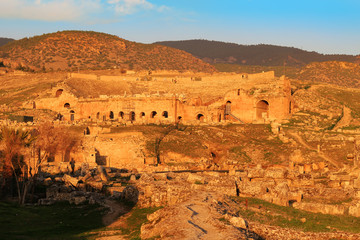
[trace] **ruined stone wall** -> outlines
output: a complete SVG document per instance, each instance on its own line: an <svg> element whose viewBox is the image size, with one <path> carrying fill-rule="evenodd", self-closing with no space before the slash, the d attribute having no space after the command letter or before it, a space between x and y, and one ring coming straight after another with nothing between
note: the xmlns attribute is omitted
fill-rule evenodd
<svg viewBox="0 0 360 240"><path fill-rule="evenodd" d="M273 71L269 71L267 72L258 73L252 74L248 74L248 79L251 80L259 80L261 81L266 80L270 80L275 78L275 72Z"/></svg>
<svg viewBox="0 0 360 240"><path fill-rule="evenodd" d="M51 97L41 98L35 101L36 108L53 110L63 115L65 120L76 120L105 121L110 120L122 122L129 122L137 124L159 123L174 123L180 121L185 124L212 123L227 121L240 121L248 123L257 122L265 122L277 119L287 119L290 115L291 90L289 81L285 78L275 79L273 71L254 75L229 74L219 75L208 75L203 77L203 81L192 81L190 77L184 75L179 83L171 85L175 89L183 89L187 86L192 90L210 94L228 82L232 84L236 83L235 89L228 92L224 92L221 98L218 91L211 100L203 103L201 97L194 97L188 98L180 92L170 94L166 93L149 95L141 94L134 94L130 96L102 96L95 98L79 99L71 94L71 89L67 89L65 85L60 85L52 90ZM99 76L105 81L128 81L129 77L125 76ZM96 75L71 73L70 77L79 77L95 79ZM231 112L225 114L225 106L231 104ZM152 83L162 84L166 80ZM256 79L249 81L248 77Z"/></svg>

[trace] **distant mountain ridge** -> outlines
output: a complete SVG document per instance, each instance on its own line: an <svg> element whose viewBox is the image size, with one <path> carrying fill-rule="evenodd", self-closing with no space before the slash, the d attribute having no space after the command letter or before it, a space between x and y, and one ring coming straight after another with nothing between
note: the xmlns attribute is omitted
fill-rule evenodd
<svg viewBox="0 0 360 240"><path fill-rule="evenodd" d="M14 41L14 39L10 38L4 38L0 37L0 47L12 41Z"/></svg>
<svg viewBox="0 0 360 240"><path fill-rule="evenodd" d="M315 52L311 52L292 47L287 47L263 44L255 45L243 45L216 41L202 40L185 40L181 41L168 41L156 42L154 43L182 50L188 52L197 57L211 64L218 63L231 63L245 65L276 66L283 65L284 63L289 66L295 66L300 67L312 62L335 61L356 62L360 60L356 56L343 54L339 55L334 54L328 55Z"/></svg>
<svg viewBox="0 0 360 240"><path fill-rule="evenodd" d="M53 71L62 70L111 69L115 68L137 70L172 70L202 72L213 72L216 68L184 51L160 45L138 43L129 41L110 34L88 31L62 31L9 42L5 45L0 47L0 62L2 62L7 66L21 70L30 71Z"/></svg>

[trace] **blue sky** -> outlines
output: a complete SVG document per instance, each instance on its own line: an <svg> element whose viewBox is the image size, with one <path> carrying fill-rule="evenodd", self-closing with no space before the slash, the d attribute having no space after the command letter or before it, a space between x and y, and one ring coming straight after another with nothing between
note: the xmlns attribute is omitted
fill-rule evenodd
<svg viewBox="0 0 360 240"><path fill-rule="evenodd" d="M306 50L324 53L347 54L360 54L360 0L290 0L286 1L276 0L135 0L0 0L0 37L9 37L17 39L53 32L65 30L90 30L108 33L137 42L150 43L155 41L197 39L217 40L242 44L257 44L261 43L296 47Z"/></svg>

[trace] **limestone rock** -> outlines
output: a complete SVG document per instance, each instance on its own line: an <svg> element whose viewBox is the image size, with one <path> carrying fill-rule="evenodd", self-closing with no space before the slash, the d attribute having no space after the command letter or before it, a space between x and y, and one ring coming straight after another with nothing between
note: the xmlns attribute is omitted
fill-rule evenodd
<svg viewBox="0 0 360 240"><path fill-rule="evenodd" d="M67 184L69 184L73 186L73 187L77 187L78 183L78 179L70 176L71 175L64 174L63 179L63 181Z"/></svg>
<svg viewBox="0 0 360 240"><path fill-rule="evenodd" d="M204 183L205 181L204 177L197 174L195 174L189 173L187 178L187 182L192 183Z"/></svg>
<svg viewBox="0 0 360 240"><path fill-rule="evenodd" d="M133 186L128 186L123 190L122 194L122 198L126 201L136 204L138 200L139 196L139 192L137 188Z"/></svg>
<svg viewBox="0 0 360 240"><path fill-rule="evenodd" d="M230 216L229 221L233 226L240 228L246 229L248 228L248 224L246 220L240 217L231 217Z"/></svg>
<svg viewBox="0 0 360 240"><path fill-rule="evenodd" d="M102 181L107 182L109 179L108 175L105 168L102 166L98 166L97 171L98 169L99 175Z"/></svg>

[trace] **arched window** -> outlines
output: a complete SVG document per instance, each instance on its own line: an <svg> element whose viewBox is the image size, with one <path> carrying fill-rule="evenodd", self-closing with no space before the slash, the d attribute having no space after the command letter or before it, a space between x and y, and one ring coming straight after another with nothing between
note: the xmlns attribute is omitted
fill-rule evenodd
<svg viewBox="0 0 360 240"><path fill-rule="evenodd" d="M85 130L85 135L90 135L90 130L88 126Z"/></svg>
<svg viewBox="0 0 360 240"><path fill-rule="evenodd" d="M165 110L162 114L162 115L164 118L168 118L168 112L166 111Z"/></svg>
<svg viewBox="0 0 360 240"><path fill-rule="evenodd" d="M109 116L110 119L114 119L114 115L113 111L110 111Z"/></svg>
<svg viewBox="0 0 360 240"><path fill-rule="evenodd" d="M231 114L231 101L227 101L225 107L225 115L227 115Z"/></svg>
<svg viewBox="0 0 360 240"><path fill-rule="evenodd" d="M141 112L140 114L140 118L144 118L145 116L145 112Z"/></svg>
<svg viewBox="0 0 360 240"><path fill-rule="evenodd" d="M156 111L152 111L150 117L152 118L156 118L154 117L158 114L157 113Z"/></svg>
<svg viewBox="0 0 360 240"><path fill-rule="evenodd" d="M68 108L69 109L70 108L70 104L69 103L65 103L64 106L64 108Z"/></svg>
<svg viewBox="0 0 360 240"><path fill-rule="evenodd" d="M119 118L124 119L124 112L120 111L119 114Z"/></svg>
<svg viewBox="0 0 360 240"><path fill-rule="evenodd" d="M36 102L34 100L33 105L33 109L36 109Z"/></svg>
<svg viewBox="0 0 360 240"><path fill-rule="evenodd" d="M63 93L63 89L58 89L56 92L55 97L58 97Z"/></svg>
<svg viewBox="0 0 360 240"><path fill-rule="evenodd" d="M202 122L204 121L204 115L202 114L198 114L196 118L198 120Z"/></svg>
<svg viewBox="0 0 360 240"><path fill-rule="evenodd" d="M70 112L70 120L73 121L75 120L75 113L72 109Z"/></svg>
<svg viewBox="0 0 360 240"><path fill-rule="evenodd" d="M135 121L135 112L131 111L129 115L129 120L131 121Z"/></svg>
<svg viewBox="0 0 360 240"><path fill-rule="evenodd" d="M96 119L100 119L100 113L99 111L96 115Z"/></svg>

